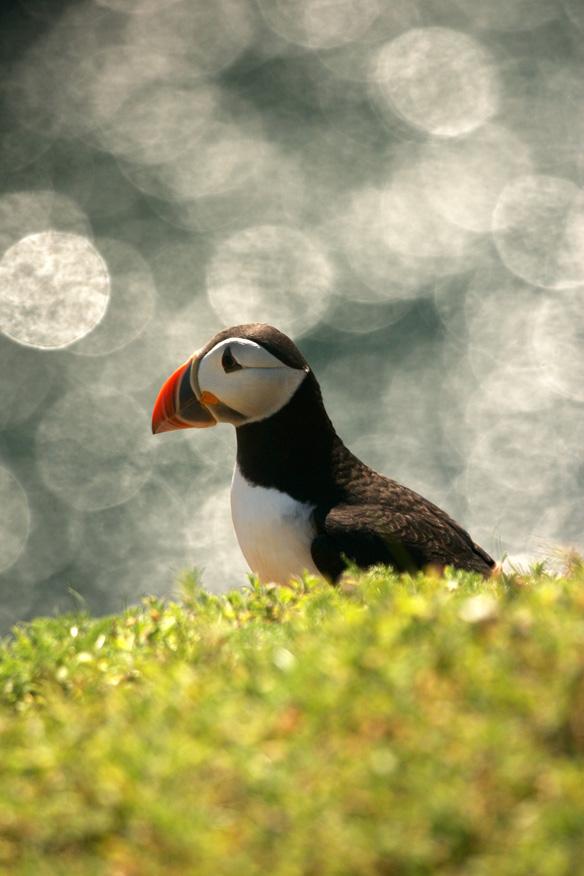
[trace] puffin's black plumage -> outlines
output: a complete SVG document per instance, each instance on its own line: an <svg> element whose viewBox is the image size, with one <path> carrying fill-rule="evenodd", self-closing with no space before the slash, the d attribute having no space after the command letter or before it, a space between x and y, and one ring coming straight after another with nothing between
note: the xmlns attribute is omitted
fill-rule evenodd
<svg viewBox="0 0 584 876"><path fill-rule="evenodd" d="M214 338L211 346L224 339L236 336L255 341L290 367L306 371L306 376L288 403L269 418L237 426L237 463L243 476L253 485L277 489L297 500L315 505L312 518L317 531L310 548L314 563L323 575L335 581L345 568L345 557L363 568L379 563L390 564L399 571L411 571L431 565L442 567L446 565L487 575L493 571L495 563L448 514L417 493L369 468L349 451L337 434L326 412L317 380L297 348L287 337L270 326L253 324L229 328Z"/></svg>

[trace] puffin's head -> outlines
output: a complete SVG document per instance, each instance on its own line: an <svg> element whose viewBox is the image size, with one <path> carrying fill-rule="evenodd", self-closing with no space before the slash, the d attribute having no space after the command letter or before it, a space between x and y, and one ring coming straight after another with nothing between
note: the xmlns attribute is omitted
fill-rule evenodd
<svg viewBox="0 0 584 876"><path fill-rule="evenodd" d="M310 369L300 352L290 339L272 326L257 323L235 326L220 332L169 377L160 391L153 410L152 429L154 433L192 427L212 427L218 422L227 422L237 426L265 419L280 410L292 397Z"/></svg>

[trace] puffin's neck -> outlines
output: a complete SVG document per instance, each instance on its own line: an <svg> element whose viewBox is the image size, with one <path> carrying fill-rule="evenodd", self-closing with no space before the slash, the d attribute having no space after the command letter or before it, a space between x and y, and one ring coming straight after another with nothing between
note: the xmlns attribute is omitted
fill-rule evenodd
<svg viewBox="0 0 584 876"><path fill-rule="evenodd" d="M252 484L280 490L300 501L322 504L331 501L339 501L342 497L334 479L335 462L346 449L337 435L324 407L319 385L312 372L308 372L292 399L279 411L265 420L240 426L236 429L237 441L237 463L241 473Z"/></svg>

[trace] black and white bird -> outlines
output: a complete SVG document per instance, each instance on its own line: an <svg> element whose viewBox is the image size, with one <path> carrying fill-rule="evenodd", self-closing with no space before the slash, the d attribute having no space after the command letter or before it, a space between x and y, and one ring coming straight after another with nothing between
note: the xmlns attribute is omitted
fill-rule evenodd
<svg viewBox="0 0 584 876"><path fill-rule="evenodd" d="M399 571L413 571L430 566L441 569L447 565L489 576L496 563L449 515L417 493L371 469L350 452L338 436L326 412L318 382L300 351L286 335L269 325L256 323L236 326L220 331L165 382L154 405L152 427L154 433L190 427L211 427L222 421L236 427L237 455L231 490L231 513L238 541L249 567L264 582L285 583L305 570L335 583L350 560L363 569L375 564L389 564Z"/></svg>

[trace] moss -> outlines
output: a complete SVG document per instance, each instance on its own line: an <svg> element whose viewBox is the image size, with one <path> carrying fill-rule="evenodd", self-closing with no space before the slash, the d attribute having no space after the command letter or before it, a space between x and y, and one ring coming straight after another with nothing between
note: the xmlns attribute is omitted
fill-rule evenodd
<svg viewBox="0 0 584 876"><path fill-rule="evenodd" d="M119 616L94 619L85 614L33 621L0 645L0 873L168 876L231 874L400 874L571 876L579 870L584 852L584 569L573 557L563 577L536 568L531 575L500 576L488 581L456 572L435 576L399 577L380 567L366 574L348 573L337 589L309 579L286 588L262 586L257 582L221 597L209 595L187 575L182 603L151 599Z"/></svg>

